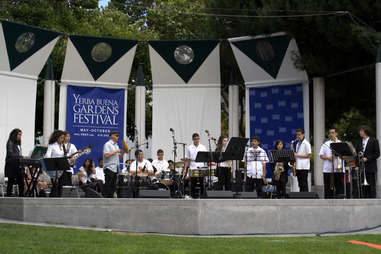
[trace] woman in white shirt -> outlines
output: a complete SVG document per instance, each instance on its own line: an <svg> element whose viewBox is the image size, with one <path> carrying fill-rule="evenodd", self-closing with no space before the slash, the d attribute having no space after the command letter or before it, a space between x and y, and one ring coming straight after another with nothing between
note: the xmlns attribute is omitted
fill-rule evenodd
<svg viewBox="0 0 381 254"><path fill-rule="evenodd" d="M92 197L91 193L89 192L93 192L95 191L99 193L103 193L103 183L100 181L96 181L96 172L95 165L92 159L88 158L86 158L83 165L79 170L78 172L79 186L82 188L86 195L86 197Z"/></svg>
<svg viewBox="0 0 381 254"><path fill-rule="evenodd" d="M64 132L60 130L55 130L51 135L49 139L49 143L47 151L44 157L47 158L62 158L66 155L65 154L63 146L64 138ZM57 183L56 181L52 179L53 185L52 190L50 196L53 197L61 197L62 193L62 188L63 184L62 179L62 173L65 172L70 169L69 163L67 163L67 167L60 169L58 173L59 177Z"/></svg>

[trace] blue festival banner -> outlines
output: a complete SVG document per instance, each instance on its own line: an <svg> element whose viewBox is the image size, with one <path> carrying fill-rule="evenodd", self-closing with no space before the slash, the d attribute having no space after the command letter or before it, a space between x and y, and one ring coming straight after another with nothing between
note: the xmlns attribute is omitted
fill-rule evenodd
<svg viewBox="0 0 381 254"><path fill-rule="evenodd" d="M275 141L281 139L284 143L286 148L289 149L291 140L295 139L295 131L299 128L304 128L303 94L303 88L302 84L295 84L291 85L269 86L268 87L254 88L249 88L250 126L250 137L259 136L261 140L261 146L269 155L269 151L274 149ZM273 175L268 165L267 170L268 176Z"/></svg>
<svg viewBox="0 0 381 254"><path fill-rule="evenodd" d="M76 173L83 164L84 160L89 157L93 160L96 166L98 165L98 159L103 157L103 146L109 139L109 133L112 131L120 131L119 143L124 137L124 121L125 117L124 106L125 98L124 93L124 89L112 89L91 87L67 86L67 102L66 125L66 130L70 132L71 136L71 141L79 150L90 144L93 145L90 154L81 156L76 162L74 170Z"/></svg>

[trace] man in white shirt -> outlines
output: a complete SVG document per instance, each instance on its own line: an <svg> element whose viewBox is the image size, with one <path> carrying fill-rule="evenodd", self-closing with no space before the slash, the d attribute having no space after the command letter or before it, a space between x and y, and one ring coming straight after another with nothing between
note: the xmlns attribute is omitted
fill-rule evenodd
<svg viewBox="0 0 381 254"><path fill-rule="evenodd" d="M152 166L156 169L155 175L157 176L155 177L160 177L162 172L168 172L170 171L168 162L165 160L164 159L164 151L161 149L160 148L157 152L157 159L156 159L152 162Z"/></svg>
<svg viewBox="0 0 381 254"><path fill-rule="evenodd" d="M203 176L201 180L201 178L192 177L191 179L189 176L189 170L196 170L206 166L206 163L200 162L195 162L196 156L197 158L197 153L203 151L207 151L206 147L204 145L200 144L200 137L198 133L193 133L192 138L193 144L189 145L186 150L185 157L186 160L185 163L183 174L183 179L187 179L184 183L184 187L185 186L189 183L189 178L190 180L191 185L190 189L190 193L192 197L200 197L198 196L204 193ZM200 193L196 193L196 187L200 187Z"/></svg>
<svg viewBox="0 0 381 254"><path fill-rule="evenodd" d="M254 136L251 141L252 147L247 150L246 155L246 164L245 166L247 170L246 187L246 191L253 192L255 187L258 197L263 197L262 186L263 188L264 181L266 177L266 165L269 161L266 152L259 146L260 142L260 138L258 136Z"/></svg>
<svg viewBox="0 0 381 254"><path fill-rule="evenodd" d="M104 184L105 180L105 177L103 167L103 158L99 158L98 161L98 165L95 169L96 171L95 178L98 182L99 181Z"/></svg>
<svg viewBox="0 0 381 254"><path fill-rule="evenodd" d="M331 143L342 142L337 138L338 134L335 128L331 128L329 131L329 140L327 141L321 146L319 154L320 158L324 161L323 166L324 193L324 197L327 199L336 197L340 195L344 194L344 167L342 164L342 160L340 160L340 167L338 164L338 159L334 156L330 147Z"/></svg>
<svg viewBox="0 0 381 254"><path fill-rule="evenodd" d="M296 137L298 141L295 151L294 155L296 160L296 175L298 180L298 184L300 189L300 192L308 192L308 174L310 170L311 145L310 144L305 138L305 133L304 129L297 129L296 132Z"/></svg>
<svg viewBox="0 0 381 254"><path fill-rule="evenodd" d="M154 171L151 162L145 159L144 158L144 154L142 150L137 150L135 153L136 160L131 163L130 168L130 173L134 175L135 174L147 174L152 176L154 173Z"/></svg>
<svg viewBox="0 0 381 254"><path fill-rule="evenodd" d="M116 188L117 175L119 171L119 164L121 159L125 153L125 151L120 149L117 143L119 136L119 132L115 131L110 133L110 140L104 144L103 151L104 172L105 176L104 197L109 198L113 198Z"/></svg>

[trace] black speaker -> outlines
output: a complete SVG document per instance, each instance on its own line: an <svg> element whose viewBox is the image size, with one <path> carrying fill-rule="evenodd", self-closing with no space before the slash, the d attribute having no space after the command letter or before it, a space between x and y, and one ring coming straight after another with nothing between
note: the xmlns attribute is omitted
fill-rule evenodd
<svg viewBox="0 0 381 254"><path fill-rule="evenodd" d="M315 192L291 192L287 195L289 199L319 199L319 197L317 193Z"/></svg>
<svg viewBox="0 0 381 254"><path fill-rule="evenodd" d="M139 193L139 198L170 198L170 191L168 190L140 190Z"/></svg>
<svg viewBox="0 0 381 254"><path fill-rule="evenodd" d="M257 193L255 192L238 192L240 193L236 193L234 196L234 198L239 199L256 199L257 197Z"/></svg>
<svg viewBox="0 0 381 254"><path fill-rule="evenodd" d="M207 191L206 194L206 198L211 199L232 199L233 197L233 192L229 191Z"/></svg>
<svg viewBox="0 0 381 254"><path fill-rule="evenodd" d="M132 190L131 190L127 187L119 187L119 189L117 191L117 197L120 198L132 198L134 197L133 193L134 194Z"/></svg>
<svg viewBox="0 0 381 254"><path fill-rule="evenodd" d="M91 188L87 188L85 192L85 197L88 198L103 198L102 194L97 192L97 191Z"/></svg>

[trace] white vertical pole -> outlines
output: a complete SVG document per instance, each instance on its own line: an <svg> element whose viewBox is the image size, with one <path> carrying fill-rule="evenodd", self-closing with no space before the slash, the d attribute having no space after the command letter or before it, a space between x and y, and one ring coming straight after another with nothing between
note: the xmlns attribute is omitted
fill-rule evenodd
<svg viewBox="0 0 381 254"><path fill-rule="evenodd" d="M377 136L376 136L380 143L381 137L381 99L380 101L381 95L381 63L377 61L376 66L376 128ZM379 158L377 161L377 168L378 166L377 175L377 184L376 182L377 188L377 197L380 198L381 196L381 161Z"/></svg>
<svg viewBox="0 0 381 254"><path fill-rule="evenodd" d="M229 86L229 137L238 137L239 135L239 86L236 84L232 84L230 85Z"/></svg>
<svg viewBox="0 0 381 254"><path fill-rule="evenodd" d="M60 84L60 91L59 110L59 129L61 130L65 130L66 128L66 116L67 98L67 84Z"/></svg>
<svg viewBox="0 0 381 254"><path fill-rule="evenodd" d="M48 141L51 134L54 130L54 125L55 103L55 81L53 80L45 80L44 85L44 97L43 118L43 144L46 145L48 144Z"/></svg>
<svg viewBox="0 0 381 254"><path fill-rule="evenodd" d="M317 188L321 188L321 192L323 188L323 171L322 173L323 161L320 159L319 154L320 148L324 142L325 134L325 81L323 77L318 77L313 79L313 103L314 125L313 131L314 145L314 181Z"/></svg>

